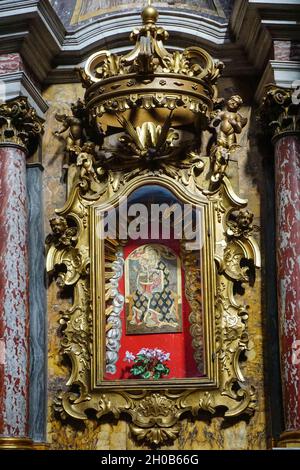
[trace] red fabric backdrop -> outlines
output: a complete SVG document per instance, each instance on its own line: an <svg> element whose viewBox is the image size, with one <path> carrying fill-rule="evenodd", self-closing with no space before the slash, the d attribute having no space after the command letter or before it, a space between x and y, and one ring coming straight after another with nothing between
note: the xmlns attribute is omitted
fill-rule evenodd
<svg viewBox="0 0 300 470"><path fill-rule="evenodd" d="M182 321L183 327L181 333L142 334L138 335L126 335L125 312L124 308L121 314L122 326L122 335L121 346L119 352L119 358L117 364L117 372L114 374L105 374L105 380L130 379L134 378L129 371L132 363L124 362L125 352L129 351L135 354L142 348L159 348L170 353L170 360L167 364L171 371L167 378L182 378L195 377L203 375L197 369L195 361L193 357L192 340L189 329L190 325L188 319L190 311L190 307L184 293L184 271L182 268ZM130 240L124 249L124 259L126 259L133 250L142 245L149 243L158 243L163 244L174 250L179 255L179 240L159 240L155 241L151 240ZM125 297L124 275L119 282L119 290Z"/></svg>

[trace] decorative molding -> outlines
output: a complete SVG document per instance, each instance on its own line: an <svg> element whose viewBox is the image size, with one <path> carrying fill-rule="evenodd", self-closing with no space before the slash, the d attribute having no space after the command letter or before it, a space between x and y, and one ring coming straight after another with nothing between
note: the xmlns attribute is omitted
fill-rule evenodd
<svg viewBox="0 0 300 470"><path fill-rule="evenodd" d="M90 24L82 26L72 31L68 31L64 40L62 51L66 53L77 53L79 57L91 53L91 47L102 48L104 44L111 49L128 45L128 37L133 28L138 27L140 23L140 16L138 12L132 12L124 11L107 15ZM160 15L160 25L170 32L170 36L180 40L182 47L196 40L202 39L206 45L221 45L230 41L227 24L221 23L215 20L198 15L191 11L189 12L176 11L171 10L164 10Z"/></svg>
<svg viewBox="0 0 300 470"><path fill-rule="evenodd" d="M25 62L34 72L41 83L57 83L77 80L72 68L84 62L84 59L96 49L108 48L115 53L127 52L129 47L127 37L132 27L138 24L138 14L134 12L125 12L109 14L99 18L76 29L66 30L53 8L47 0L24 0L21 5L19 1L5 0L0 3L0 53L20 52ZM182 50L189 44L204 46L211 55L217 57L226 64L227 75L255 75L263 70L272 46L272 39L290 34L290 21L288 15L281 18L280 35L275 26L271 28L266 18L274 16L278 5L269 2L262 10L259 2L250 2L246 0L237 0L230 21L231 35L227 24L200 15L192 11L175 11L171 9L164 10L160 17L160 24L169 30L174 50ZM288 6L284 11L288 12Z"/></svg>
<svg viewBox="0 0 300 470"><path fill-rule="evenodd" d="M105 313L107 316L106 343L106 362L105 369L106 373L113 374L117 372L116 364L119 357L119 351L121 346L122 328L122 323L120 316L125 304L124 296L119 291L119 281L124 273L124 259L121 244L117 244L110 240L106 240L105 247L106 261L111 267L111 276L106 280L105 287L107 298L107 308ZM113 257L114 261L110 262Z"/></svg>
<svg viewBox="0 0 300 470"><path fill-rule="evenodd" d="M265 93L265 89L268 84L273 83L279 87L284 87L288 88L292 87L294 81L300 81L300 61L275 61L271 60L268 63L257 88L255 96L255 100L257 103L261 103Z"/></svg>
<svg viewBox="0 0 300 470"><path fill-rule="evenodd" d="M281 434L279 441L276 446L276 448L292 448L299 449L300 447L300 431L298 430L293 430L289 431L285 431L285 432Z"/></svg>
<svg viewBox="0 0 300 470"><path fill-rule="evenodd" d="M261 19L256 9L252 7L248 0L235 0L234 6L229 25L235 39L235 43L243 49L256 73L260 72L263 68L270 54L272 43L272 38L270 34L262 24Z"/></svg>
<svg viewBox="0 0 300 470"><path fill-rule="evenodd" d="M1 29L0 38L0 53L20 52L25 62L34 73L38 80L43 83L53 65L53 59L59 54L66 34L66 30L48 0L25 0L21 2L17 0L5 0L0 3L0 25Z"/></svg>
<svg viewBox="0 0 300 470"><path fill-rule="evenodd" d="M129 0L126 5L121 1L116 1L111 5L109 1L102 1L100 5L95 5L94 9L84 7L86 2L83 0L76 0L75 6L72 12L72 16L69 21L71 25L77 24L87 20L91 20L96 17L118 11L122 8L129 10L130 9L135 12L139 12L142 7L146 5L146 1L144 0L135 1ZM223 7L219 0L215 0L210 6L207 1L207 5L201 5L197 6L197 2L186 1L180 2L169 2L179 11L190 10L199 15L203 13L209 18L210 17L217 19L221 21L226 19L225 4ZM160 12L162 13L168 9L167 2L159 4ZM226 4L227 9L230 7L231 0ZM177 7L176 3L180 3Z"/></svg>
<svg viewBox="0 0 300 470"><path fill-rule="evenodd" d="M234 36L236 45L240 45L243 49L253 67L252 72L261 73L265 70L266 64L272 53L273 41L277 39L300 40L299 28L300 12L300 6L298 0L281 2L275 1L235 0L234 7L230 21L230 28Z"/></svg>
<svg viewBox="0 0 300 470"><path fill-rule="evenodd" d="M0 76L0 80L5 83L5 95L7 101L11 100L20 96L24 96L28 98L29 105L35 108L37 112L40 117L44 118L45 114L48 109L48 105L35 85L24 71L18 71L20 72L7 73Z"/></svg>
<svg viewBox="0 0 300 470"><path fill-rule="evenodd" d="M298 0L279 1L277 0L249 0L249 4L251 8L255 8L260 16L262 25L269 31L273 39L288 40L300 40L299 24L300 16L300 5Z"/></svg>
<svg viewBox="0 0 300 470"><path fill-rule="evenodd" d="M39 451L45 451L50 450L51 446L49 443L43 442L34 442L32 446L32 450Z"/></svg>
<svg viewBox="0 0 300 470"><path fill-rule="evenodd" d="M0 437L0 450L32 450L34 449L34 445L32 440L28 438L20 437Z"/></svg>

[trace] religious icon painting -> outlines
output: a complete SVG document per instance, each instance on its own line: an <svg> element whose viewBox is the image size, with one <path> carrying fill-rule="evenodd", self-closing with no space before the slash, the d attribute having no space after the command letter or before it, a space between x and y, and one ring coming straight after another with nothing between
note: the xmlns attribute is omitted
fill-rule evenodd
<svg viewBox="0 0 300 470"><path fill-rule="evenodd" d="M128 256L125 262L125 285L126 307L126 334L174 333L182 331L182 298L181 265L180 259L174 251L164 245L158 244L147 244L139 247L132 251Z"/></svg>

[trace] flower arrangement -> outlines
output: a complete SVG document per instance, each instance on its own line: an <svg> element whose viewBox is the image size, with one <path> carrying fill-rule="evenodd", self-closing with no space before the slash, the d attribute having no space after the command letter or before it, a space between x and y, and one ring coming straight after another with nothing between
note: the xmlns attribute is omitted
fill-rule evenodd
<svg viewBox="0 0 300 470"><path fill-rule="evenodd" d="M170 370L165 363L170 360L170 353L167 353L157 348L153 349L143 348L135 355L128 351L126 351L124 361L133 362L133 365L130 370L131 374L135 376L140 376L145 379L152 378L156 380L160 379L164 375L169 375Z"/></svg>

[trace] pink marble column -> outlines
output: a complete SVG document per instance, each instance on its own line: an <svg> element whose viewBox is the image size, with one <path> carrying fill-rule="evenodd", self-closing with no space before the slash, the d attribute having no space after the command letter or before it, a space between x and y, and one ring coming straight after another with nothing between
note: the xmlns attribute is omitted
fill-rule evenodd
<svg viewBox="0 0 300 470"><path fill-rule="evenodd" d="M0 198L1 202L0 213L0 348L0 437L6 437L23 438L28 436L28 405L29 341L29 312L28 289L28 262L27 239L26 176L26 158L25 149L0 146Z"/></svg>
<svg viewBox="0 0 300 470"><path fill-rule="evenodd" d="M27 449L31 447L32 441L28 438L29 428L29 296L28 275L29 269L27 236L28 232L27 213L26 168L26 159L29 147L33 149L43 128L41 119L38 118L33 108L30 107L26 98L20 97L0 104L0 449L5 448Z"/></svg>
<svg viewBox="0 0 300 470"><path fill-rule="evenodd" d="M282 135L278 136L275 143L275 173L276 195L277 229L277 283L279 318L282 378L286 432L300 431L300 137L296 135Z"/></svg>
<svg viewBox="0 0 300 470"><path fill-rule="evenodd" d="M292 88L285 88L270 84L266 86L265 94L261 108L260 119L266 130L270 132L274 147L276 219L277 288L279 335L281 366L281 375L285 424L285 429L280 438L278 446L285 447L300 447L300 101L298 95L298 91Z"/></svg>

